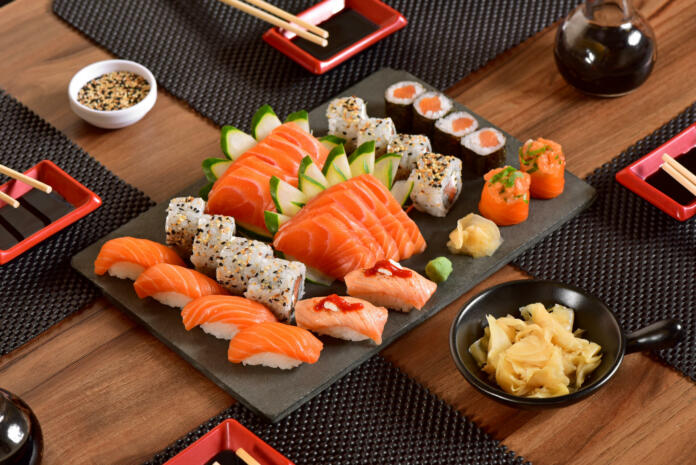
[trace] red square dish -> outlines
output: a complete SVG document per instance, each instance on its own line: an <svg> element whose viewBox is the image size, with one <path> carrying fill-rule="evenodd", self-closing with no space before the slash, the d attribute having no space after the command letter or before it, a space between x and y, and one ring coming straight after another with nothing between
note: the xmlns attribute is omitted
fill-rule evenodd
<svg viewBox="0 0 696 465"><path fill-rule="evenodd" d="M54 192L60 195L67 204L65 213L60 212L56 217L43 220L44 226L20 240L9 248L4 249L0 246L0 265L4 264L93 211L101 205L101 198L81 184L49 160L44 160L28 170L24 174L51 186ZM31 187L17 180L11 180L0 187L0 190L21 202L22 197L32 195L37 192L42 196L49 196L40 191L32 191ZM0 200L0 225L6 221L2 213L23 214L18 210L13 212L11 207ZM38 222L42 214L30 220ZM25 208L24 204L19 208Z"/></svg>
<svg viewBox="0 0 696 465"><path fill-rule="evenodd" d="M661 158L664 153L676 158L680 155L685 153L696 146L696 122L675 137L617 173L616 180L624 186L679 221L684 221L696 214L696 200L687 205L683 205L647 182L646 178L660 170Z"/></svg>
<svg viewBox="0 0 696 465"><path fill-rule="evenodd" d="M329 29L329 26L321 25L331 18L337 21L340 15L357 14L377 26L376 30L353 41L335 34L330 34L328 39L331 50L330 56L317 57L299 46L294 33L278 28L271 28L263 35L263 39L269 44L311 72L317 74L322 74L387 36L406 26L407 20L397 11L378 0L325 0L296 16L312 24ZM350 28L340 27L341 31L346 34L352 34ZM352 19L344 16L343 21ZM360 20L355 15L352 20ZM332 40L335 41L332 49Z"/></svg>
<svg viewBox="0 0 696 465"><path fill-rule="evenodd" d="M212 462L215 458L224 453L228 456L232 456L235 450L242 448L262 465L295 465L238 422L230 418L222 422L214 428L167 462L165 465L205 465ZM217 459L221 465L225 465L225 459Z"/></svg>

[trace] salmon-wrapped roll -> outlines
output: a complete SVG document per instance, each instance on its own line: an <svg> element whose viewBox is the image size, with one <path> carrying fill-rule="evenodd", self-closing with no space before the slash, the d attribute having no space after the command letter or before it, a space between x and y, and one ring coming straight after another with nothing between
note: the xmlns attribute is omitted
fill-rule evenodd
<svg viewBox="0 0 696 465"><path fill-rule="evenodd" d="M536 140L528 140L519 151L521 170L531 175L531 183L530 192L532 197L542 199L548 199L556 197L562 193L564 188L564 177L566 161L560 144L547 139L539 138Z"/></svg>
<svg viewBox="0 0 696 465"><path fill-rule="evenodd" d="M485 181L479 205L480 214L501 226L518 224L526 220L529 212L529 192L531 180L529 174L518 170L510 166L491 170L484 177Z"/></svg>

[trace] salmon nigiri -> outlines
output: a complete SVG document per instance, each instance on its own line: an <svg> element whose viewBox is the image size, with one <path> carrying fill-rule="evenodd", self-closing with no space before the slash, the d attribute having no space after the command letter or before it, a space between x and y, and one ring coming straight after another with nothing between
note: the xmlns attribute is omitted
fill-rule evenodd
<svg viewBox="0 0 696 465"><path fill-rule="evenodd" d="M100 275L108 274L123 279L127 278L134 280L146 269L159 263L166 263L183 266L184 262L174 250L162 244L149 240L130 237L121 237L108 241L102 246L94 264L95 274Z"/></svg>
<svg viewBox="0 0 696 465"><path fill-rule="evenodd" d="M290 369L298 366L303 362L313 364L318 360L323 346L322 342L305 329L298 327L276 322L265 322L243 329L231 340L228 351L228 360L233 363L242 363L246 365L261 365L275 368Z"/></svg>
<svg viewBox="0 0 696 465"><path fill-rule="evenodd" d="M365 300L351 297L343 297L333 294L327 297L317 297L298 301L295 307L295 317L298 326L320 334L326 334L337 338L355 341L371 339L378 345L382 343L382 333L388 317L388 312L386 308L376 306Z"/></svg>
<svg viewBox="0 0 696 465"><path fill-rule="evenodd" d="M542 199L548 199L556 197L562 193L564 188L564 176L566 161L560 144L547 139L540 138L536 140L528 140L519 150L519 158L522 171L531 175L531 183L530 192L532 197Z"/></svg>
<svg viewBox="0 0 696 465"><path fill-rule="evenodd" d="M405 312L409 312L413 308L421 310L426 303L437 289L437 284L392 260L385 260L376 263L373 268L362 270L355 270L344 276L348 294L352 296L367 300L373 304Z"/></svg>
<svg viewBox="0 0 696 465"><path fill-rule="evenodd" d="M277 321L272 312L262 304L242 297L219 295L207 295L193 300L184 307L181 313L185 328L188 332L198 325L205 332L221 339L232 339L239 331L251 326L264 322L273 322Z"/></svg>
<svg viewBox="0 0 696 465"><path fill-rule="evenodd" d="M177 308L182 308L192 300L207 295L227 295L228 291L212 279L197 271L176 265L162 263L153 266L145 270L134 283L135 290L139 298L151 297L165 305Z"/></svg>
<svg viewBox="0 0 696 465"><path fill-rule="evenodd" d="M526 220L529 212L529 199L530 175L509 166L491 170L484 177L485 181L479 204L479 210L481 215L491 220L500 226L517 224Z"/></svg>

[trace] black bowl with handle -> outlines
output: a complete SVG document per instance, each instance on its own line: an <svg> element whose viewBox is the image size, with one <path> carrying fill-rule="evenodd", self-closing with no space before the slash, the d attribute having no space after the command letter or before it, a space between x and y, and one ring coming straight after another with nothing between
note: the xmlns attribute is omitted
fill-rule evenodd
<svg viewBox="0 0 696 465"><path fill-rule="evenodd" d="M466 303L453 322L450 333L450 350L456 366L468 382L484 394L507 405L520 408L555 408L570 405L592 394L607 383L617 371L625 354L642 351L666 348L675 344L682 337L682 327L676 320L663 320L629 334L623 332L614 314L601 300L578 288L555 281L533 280L520 280L501 284L483 291ZM580 328L585 330L583 337L602 346L602 363L586 380L580 389L567 395L545 398L532 398L515 396L504 391L482 371L468 349L471 344L484 335L487 314L497 318L510 314L520 318L519 308L538 301L548 308L557 303L575 310L574 330Z"/></svg>

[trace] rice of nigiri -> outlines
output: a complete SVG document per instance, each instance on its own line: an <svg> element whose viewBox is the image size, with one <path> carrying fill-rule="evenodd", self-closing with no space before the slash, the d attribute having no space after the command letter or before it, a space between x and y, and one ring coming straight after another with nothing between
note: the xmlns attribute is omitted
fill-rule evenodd
<svg viewBox="0 0 696 465"><path fill-rule="evenodd" d="M100 275L107 273L118 278L135 280L147 268L160 263L166 263L183 266L185 264L174 250L162 244L150 240L131 237L120 237L108 241L102 246L94 264L95 274Z"/></svg>
<svg viewBox="0 0 696 465"><path fill-rule="evenodd" d="M139 298L151 297L163 304L177 308L182 308L192 300L207 295L227 295L228 291L221 286L217 282L197 271L180 266L162 263L153 266L145 270L134 283L135 290Z"/></svg>
<svg viewBox="0 0 696 465"><path fill-rule="evenodd" d="M218 295L207 295L190 301L183 309L181 313L185 329L189 331L198 326L206 333L221 339L231 339L241 330L259 323L277 321L272 312L263 305L243 297Z"/></svg>
<svg viewBox="0 0 696 465"><path fill-rule="evenodd" d="M289 369L299 366L303 362L313 364L318 360L323 346L322 342L307 330L299 327L276 322L265 322L243 329L231 340L228 351L228 360L233 363L242 363L246 365L261 365L274 368Z"/></svg>
<svg viewBox="0 0 696 465"><path fill-rule="evenodd" d="M405 312L409 312L412 308L421 309L437 289L437 284L429 280L416 272L401 265L391 260L378 262L371 270L355 270L347 274L344 279L349 295L369 301L373 304Z"/></svg>
<svg viewBox="0 0 696 465"><path fill-rule="evenodd" d="M341 297L334 295L327 297L317 297L298 301L295 307L295 318L298 326L317 333L352 341L360 341L371 339L378 345L382 343L382 335L388 316L388 310L383 307L378 307L365 300L351 297Z"/></svg>

